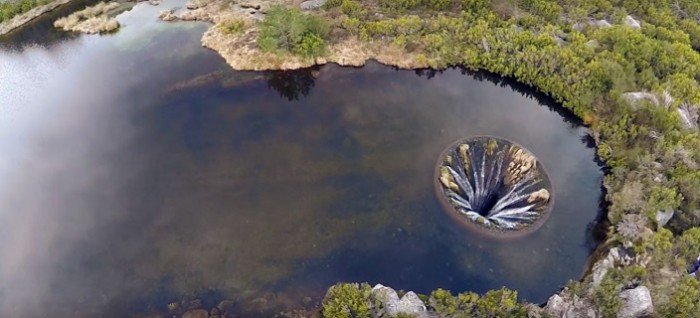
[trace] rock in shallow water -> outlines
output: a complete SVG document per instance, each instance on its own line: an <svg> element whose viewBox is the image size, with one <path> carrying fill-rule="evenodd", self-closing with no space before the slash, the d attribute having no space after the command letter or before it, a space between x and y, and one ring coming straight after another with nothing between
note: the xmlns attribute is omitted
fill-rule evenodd
<svg viewBox="0 0 700 318"><path fill-rule="evenodd" d="M622 301L622 305L617 316L619 318L630 318L645 317L650 315L653 313L654 309L650 293L648 288L644 286L640 286L633 289L629 289L622 291L619 295Z"/></svg>

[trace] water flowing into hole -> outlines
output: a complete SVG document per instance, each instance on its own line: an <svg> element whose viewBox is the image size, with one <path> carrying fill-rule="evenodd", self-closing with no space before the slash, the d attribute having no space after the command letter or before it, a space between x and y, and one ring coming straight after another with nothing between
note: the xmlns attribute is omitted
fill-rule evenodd
<svg viewBox="0 0 700 318"><path fill-rule="evenodd" d="M438 195L447 206L449 213L466 222L471 227L493 236L517 236L535 231L545 220L552 208L551 184L544 168L530 152L522 147L509 141L493 137L474 137L457 142L448 148L441 156L437 174Z"/></svg>

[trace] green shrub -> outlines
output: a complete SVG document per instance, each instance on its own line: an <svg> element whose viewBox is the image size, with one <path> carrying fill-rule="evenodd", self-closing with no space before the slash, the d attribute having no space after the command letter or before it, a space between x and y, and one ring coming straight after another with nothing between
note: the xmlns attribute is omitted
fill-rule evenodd
<svg viewBox="0 0 700 318"><path fill-rule="evenodd" d="M474 314L477 317L527 317L527 310L517 302L517 292L503 288L499 290L492 290L488 292L477 301L476 306L476 310Z"/></svg>
<svg viewBox="0 0 700 318"><path fill-rule="evenodd" d="M361 22L359 19L350 17L343 20L341 24L342 28L346 29L349 33L355 35L359 33Z"/></svg>
<svg viewBox="0 0 700 318"><path fill-rule="evenodd" d="M221 29L223 33L231 35L236 34L242 31L244 28L246 24L244 20L239 19L235 19L233 20L225 21L220 24L219 26Z"/></svg>
<svg viewBox="0 0 700 318"><path fill-rule="evenodd" d="M266 18L260 22L260 32L257 43L262 50L268 52L272 52L280 50L294 53L303 56L315 56L322 55L325 50L325 38L329 31L329 26L325 21L317 17L303 13L297 9L291 9L281 6L275 6L269 10Z"/></svg>
<svg viewBox="0 0 700 318"><path fill-rule="evenodd" d="M340 8L342 12L350 17L358 17L362 15L363 14L363 10L361 5L359 2L352 0L343 0L340 6Z"/></svg>
<svg viewBox="0 0 700 318"><path fill-rule="evenodd" d="M339 7L343 2L343 0L329 0L323 5L324 9L331 9L337 7Z"/></svg>
<svg viewBox="0 0 700 318"><path fill-rule="evenodd" d="M670 318L681 317L696 318L700 317L700 282L696 279L690 276L686 276L681 279L680 284L677 284L675 290L670 297L669 303L665 304L659 311L661 317L666 317Z"/></svg>
<svg viewBox="0 0 700 318"><path fill-rule="evenodd" d="M517 292L502 288L503 289L489 291L481 297L474 293L468 292L453 296L448 290L438 289L432 292L429 298L428 303L433 311L437 313L439 317L527 317L527 310L522 304L518 303L517 296Z"/></svg>
<svg viewBox="0 0 700 318"><path fill-rule="evenodd" d="M371 317L370 300L371 287L365 283L361 284L353 283L341 283L333 286L328 290L322 304L322 316L328 318L367 318Z"/></svg>
<svg viewBox="0 0 700 318"><path fill-rule="evenodd" d="M379 0L379 4L384 8L396 11L401 11L412 10L418 8L422 4L422 0Z"/></svg>
<svg viewBox="0 0 700 318"><path fill-rule="evenodd" d="M593 299L598 308L604 317L615 317L620 308L621 301L618 295L624 286L634 285L642 282L647 275L646 268L639 266L631 266L623 268L615 268L608 271L604 277L600 285L594 290Z"/></svg>
<svg viewBox="0 0 700 318"><path fill-rule="evenodd" d="M563 15L563 9L556 1L552 0L523 0L523 5L528 11L543 18L548 21L553 22L557 20Z"/></svg>
<svg viewBox="0 0 700 318"><path fill-rule="evenodd" d="M677 240L675 246L675 250L677 251L678 255L684 262L689 264L699 256L700 252L700 228L692 228L684 232Z"/></svg>
<svg viewBox="0 0 700 318"><path fill-rule="evenodd" d="M398 12L404 12L410 10L420 9L424 9L440 11L447 10L452 8L454 4L453 0L379 0L380 6L386 9Z"/></svg>
<svg viewBox="0 0 700 318"><path fill-rule="evenodd" d="M0 3L0 23L10 19L17 15L24 13L32 9L32 8L47 4L51 2L51 0L21 0L17 1L9 1Z"/></svg>
<svg viewBox="0 0 700 318"><path fill-rule="evenodd" d="M300 42L294 47L293 51L295 54L307 57L311 57L323 55L325 51L325 41L319 36L313 33L305 33L302 37Z"/></svg>

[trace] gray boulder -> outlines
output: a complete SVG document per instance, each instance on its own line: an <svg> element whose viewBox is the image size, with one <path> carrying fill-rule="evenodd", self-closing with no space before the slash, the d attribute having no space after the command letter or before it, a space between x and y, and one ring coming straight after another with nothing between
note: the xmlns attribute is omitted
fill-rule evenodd
<svg viewBox="0 0 700 318"><path fill-rule="evenodd" d="M618 247L615 247L610 249L606 257L598 261L593 265L591 274L592 280L592 287L597 288L601 283L603 279L609 270L613 268L617 265L629 265L633 258L624 250Z"/></svg>
<svg viewBox="0 0 700 318"><path fill-rule="evenodd" d="M617 316L619 318L636 318L650 316L654 311L651 295L647 287L643 286L640 286L633 289L628 289L621 292L619 296L622 301L622 305Z"/></svg>
<svg viewBox="0 0 700 318"><path fill-rule="evenodd" d="M637 29L641 28L641 26L639 22L631 16L629 15L627 15L624 22L625 25L635 29Z"/></svg>
<svg viewBox="0 0 700 318"><path fill-rule="evenodd" d="M305 1L300 4L300 9L303 10L313 10L321 8L326 2L328 0L307 0L309 1Z"/></svg>
<svg viewBox="0 0 700 318"><path fill-rule="evenodd" d="M563 297L556 294L550 297L544 309L546 313L554 317L561 318L597 318L595 307L591 302L580 299L577 295L572 298L567 296Z"/></svg>
<svg viewBox="0 0 700 318"><path fill-rule="evenodd" d="M670 220L673 216L674 215L674 211L669 209L665 211L657 211L655 215L655 221L656 221L659 228L665 226Z"/></svg>
<svg viewBox="0 0 700 318"><path fill-rule="evenodd" d="M380 305L376 313L380 317L395 317L400 314L403 314L418 318L424 318L428 317L427 308L421 299L413 292L406 293L403 297L399 298L395 290L389 287L378 284L371 291L372 298Z"/></svg>
<svg viewBox="0 0 700 318"><path fill-rule="evenodd" d="M682 122L685 127L689 129L698 129L700 121L700 105L691 105L687 103L683 103L678 109L679 114Z"/></svg>

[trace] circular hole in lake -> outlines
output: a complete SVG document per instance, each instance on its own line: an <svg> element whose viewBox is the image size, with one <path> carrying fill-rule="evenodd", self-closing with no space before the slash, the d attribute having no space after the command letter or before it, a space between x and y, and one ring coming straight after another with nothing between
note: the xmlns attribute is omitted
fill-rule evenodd
<svg viewBox="0 0 700 318"><path fill-rule="evenodd" d="M0 235L0 259L9 260L1 266L0 286L18 286L11 291L0 289L0 308L21 308L29 316L109 313L119 316L167 308L167 303L187 297L199 297L207 307L226 299L238 300L240 313L274 312L320 301L328 286L338 281L364 281L425 293L437 288L482 292L503 286L518 290L521 298L540 303L571 279L578 279L595 244L589 227L598 215L602 175L585 129L559 106L529 89L498 77L452 69L442 72L399 71L373 62L362 68L344 68L333 65L293 72L252 73L231 71L218 56L198 44L205 25L163 24L156 21L159 8L140 5L119 17L127 27L108 37L67 38L48 46L0 53L12 91L0 90L0 105L16 105L0 121L0 147L4 152L0 165L0 220L9 229ZM548 172L553 198L549 219L534 233L513 241L486 240L456 224L444 210L435 194L435 161L454 140L476 135L500 136L531 151Z"/></svg>
<svg viewBox="0 0 700 318"><path fill-rule="evenodd" d="M464 139L454 143L441 154L437 165L435 181L436 193L448 214L471 230L478 232L492 238L512 238L521 237L538 229L549 216L553 203L551 184L546 171L533 154L519 145L504 139L488 136L478 136Z"/></svg>

